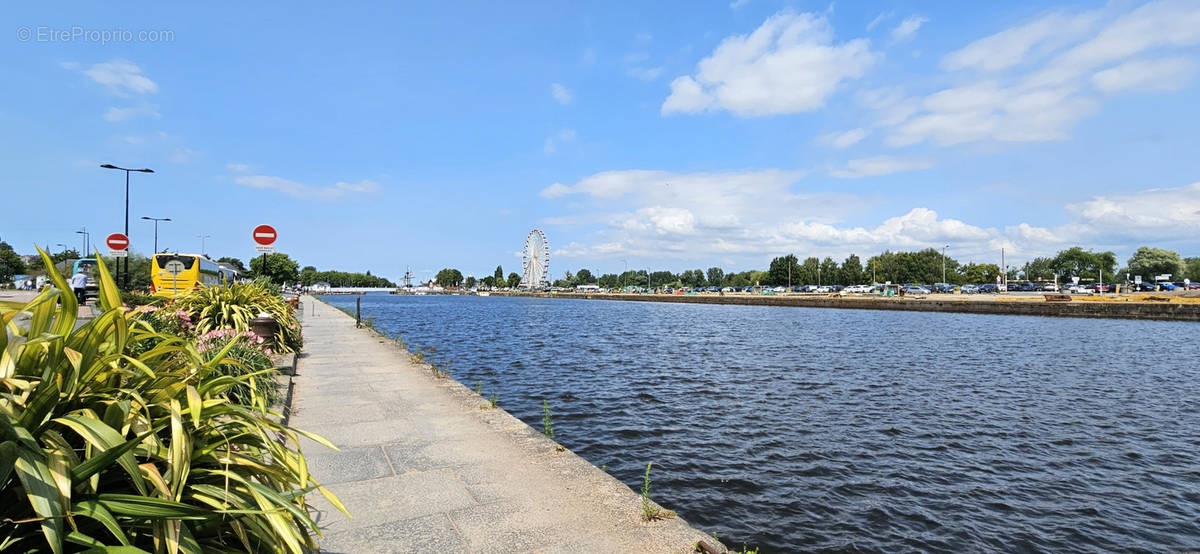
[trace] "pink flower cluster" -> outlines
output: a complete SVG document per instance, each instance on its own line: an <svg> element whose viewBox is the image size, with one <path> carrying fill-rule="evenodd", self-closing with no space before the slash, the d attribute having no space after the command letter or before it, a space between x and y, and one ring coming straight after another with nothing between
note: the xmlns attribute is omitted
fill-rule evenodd
<svg viewBox="0 0 1200 554"><path fill-rule="evenodd" d="M203 352L213 349L217 349L222 348L231 341L244 341L249 344L258 347L270 355L271 350L264 345L264 340L250 331L239 331L233 328L224 328L211 331L201 336L197 340L197 347L198 351Z"/></svg>

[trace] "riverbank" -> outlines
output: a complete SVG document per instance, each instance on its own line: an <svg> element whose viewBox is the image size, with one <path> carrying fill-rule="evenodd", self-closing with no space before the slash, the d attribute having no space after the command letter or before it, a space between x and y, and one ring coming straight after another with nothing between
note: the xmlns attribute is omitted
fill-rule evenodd
<svg viewBox="0 0 1200 554"><path fill-rule="evenodd" d="M305 350L297 361L290 425L322 435L341 449L335 452L307 440L302 446L314 476L341 499L353 517L348 518L319 497L313 496L313 512L322 531L321 550L331 552L400 551L476 552L553 551L691 552L699 540L715 541L678 518L643 523L641 498L628 487L453 380L436 376L427 365L415 363L408 352L392 341L368 329L355 329L353 318L309 296L303 297Z"/></svg>
<svg viewBox="0 0 1200 554"><path fill-rule="evenodd" d="M1043 295L1018 296L934 295L919 297L901 297L813 295L702 294L688 295L660 294L635 294L533 293L496 291L491 294L498 296L525 296L595 300L615 300L653 302L772 306L969 313L982 314L1093 318L1115 318L1126 319L1200 322L1200 302L1193 298L1169 297L1164 301L1149 300L1154 295L1130 296L1109 298L1073 296L1071 301L1047 301Z"/></svg>

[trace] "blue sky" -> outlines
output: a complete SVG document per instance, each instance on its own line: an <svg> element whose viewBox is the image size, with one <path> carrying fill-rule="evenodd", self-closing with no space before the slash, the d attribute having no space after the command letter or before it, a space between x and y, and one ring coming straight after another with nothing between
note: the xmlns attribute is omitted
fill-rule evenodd
<svg viewBox="0 0 1200 554"><path fill-rule="evenodd" d="M197 252L204 233L211 256L252 257L251 228L262 222L277 226L280 250L321 269L367 270L397 279L408 265L422 278L445 266L482 276L499 264L518 273L524 236L534 226L545 230L552 249L551 270L619 271L623 267L749 269L784 254L841 256L944 245L960 261L997 262L1003 247L1011 263L1074 245L1115 250L1122 260L1140 244L1169 247L1194 257L1200 224L1197 64L1200 60L1200 2L998 2L824 3L739 0L732 2L464 3L452 9L432 4L263 3L218 9L202 4L149 3L122 11L95 3L9 5L2 57L7 86L0 88L0 153L5 211L0 237L27 253L33 243L78 245L81 225L98 238L123 226L123 176L98 164L154 168L155 175L133 174L130 216L134 249L151 250L152 226L138 216L171 217L160 228L160 247ZM53 208L23 209L48 198Z"/></svg>

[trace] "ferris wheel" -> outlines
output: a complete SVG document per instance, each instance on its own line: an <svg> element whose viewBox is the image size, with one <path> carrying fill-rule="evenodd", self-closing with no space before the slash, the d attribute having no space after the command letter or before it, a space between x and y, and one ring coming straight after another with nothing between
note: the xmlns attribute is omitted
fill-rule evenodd
<svg viewBox="0 0 1200 554"><path fill-rule="evenodd" d="M534 229L526 236L523 252L523 273L520 288L541 289L547 285L549 276L549 249L547 240L544 233L538 229Z"/></svg>

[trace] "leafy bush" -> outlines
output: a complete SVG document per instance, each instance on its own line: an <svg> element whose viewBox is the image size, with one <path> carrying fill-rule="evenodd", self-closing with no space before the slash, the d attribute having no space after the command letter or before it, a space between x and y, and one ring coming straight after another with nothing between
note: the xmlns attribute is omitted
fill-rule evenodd
<svg viewBox="0 0 1200 554"><path fill-rule="evenodd" d="M236 403L229 392L253 374L231 376L218 369L236 342L210 355L199 353L193 343L128 317L110 273L100 264L100 303L103 313L76 329L77 301L59 272L51 271L52 285L27 304L0 303L0 317L10 332L0 334L0 550L62 552L109 546L160 552L253 551L298 553L315 549L316 525L306 512L304 494L317 489L344 512L341 502L311 479L303 455L286 447L302 434L331 447L325 439L273 422L262 397L252 398L250 406ZM158 345L136 356L126 354L129 346L153 340Z"/></svg>
<svg viewBox="0 0 1200 554"><path fill-rule="evenodd" d="M189 313L199 335L218 329L232 328L241 331L250 331L250 321L262 313L268 313L278 324L279 329L275 337L276 349L282 352L296 352L302 347L300 327L290 306L264 283L254 282L250 283L238 283L226 286L214 286L204 287L176 301L175 305Z"/></svg>
<svg viewBox="0 0 1200 554"><path fill-rule="evenodd" d="M159 306L165 303L167 299L163 297L148 294L143 291L121 291L121 297L122 303L129 308L135 308L141 306Z"/></svg>
<svg viewBox="0 0 1200 554"><path fill-rule="evenodd" d="M233 329L223 329L210 332L198 338L197 349L206 360L211 360L216 354L224 352L225 356L218 367L219 371L236 378L248 375L246 380L229 390L229 396L233 401L252 406L260 397L267 406L274 406L282 400L277 382L274 362L269 354L264 350L261 338L248 331L240 332Z"/></svg>

